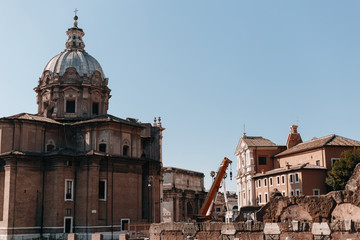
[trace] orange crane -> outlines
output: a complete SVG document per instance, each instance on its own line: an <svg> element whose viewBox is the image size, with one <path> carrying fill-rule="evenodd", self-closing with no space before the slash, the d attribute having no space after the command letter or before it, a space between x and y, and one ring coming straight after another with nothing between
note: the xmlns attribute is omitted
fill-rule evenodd
<svg viewBox="0 0 360 240"><path fill-rule="evenodd" d="M208 193L201 209L199 213L196 217L197 222L198 221L204 221L213 219L214 202L224 176L226 172L228 165L233 162L232 161L225 157L221 164L218 171L214 181Z"/></svg>

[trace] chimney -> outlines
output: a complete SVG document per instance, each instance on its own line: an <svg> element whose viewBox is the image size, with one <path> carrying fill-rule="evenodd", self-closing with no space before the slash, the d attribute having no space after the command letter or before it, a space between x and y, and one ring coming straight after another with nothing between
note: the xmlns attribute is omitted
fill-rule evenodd
<svg viewBox="0 0 360 240"><path fill-rule="evenodd" d="M290 132L288 136L286 144L287 148L288 149L300 143L302 143L302 140L300 135L297 131L298 126L296 125L291 125L290 128Z"/></svg>

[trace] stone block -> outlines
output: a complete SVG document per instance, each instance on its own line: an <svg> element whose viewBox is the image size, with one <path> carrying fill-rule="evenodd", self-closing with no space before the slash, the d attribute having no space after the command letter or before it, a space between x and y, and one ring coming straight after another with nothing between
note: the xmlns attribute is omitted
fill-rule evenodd
<svg viewBox="0 0 360 240"><path fill-rule="evenodd" d="M352 231L352 220L350 219L345 219L344 222L344 227L345 231Z"/></svg>
<svg viewBox="0 0 360 240"><path fill-rule="evenodd" d="M221 234L224 235L235 235L236 231L236 230L233 224L224 224L222 225Z"/></svg>
<svg viewBox="0 0 360 240"><path fill-rule="evenodd" d="M184 236L193 237L196 235L197 231L194 223L185 223L182 231Z"/></svg>
<svg viewBox="0 0 360 240"><path fill-rule="evenodd" d="M103 240L103 234L102 234L95 233L91 235L91 240Z"/></svg>
<svg viewBox="0 0 360 240"><path fill-rule="evenodd" d="M329 236L331 233L331 231L328 223L324 222L322 223L313 223L312 226L312 233L313 235L324 236Z"/></svg>
<svg viewBox="0 0 360 240"><path fill-rule="evenodd" d="M74 233L69 233L67 237L68 240L77 240L77 235Z"/></svg>
<svg viewBox="0 0 360 240"><path fill-rule="evenodd" d="M292 223L292 228L294 232L295 230L295 232L299 231L299 221L293 220Z"/></svg>
<svg viewBox="0 0 360 240"><path fill-rule="evenodd" d="M119 240L129 240L130 238L130 236L128 234L124 233L120 233L119 236Z"/></svg>
<svg viewBox="0 0 360 240"><path fill-rule="evenodd" d="M264 230L264 234L267 235L279 235L281 232L279 227L277 223L265 223Z"/></svg>
<svg viewBox="0 0 360 240"><path fill-rule="evenodd" d="M252 230L252 226L253 222L252 220L247 220L246 223L246 229L247 231L251 231Z"/></svg>

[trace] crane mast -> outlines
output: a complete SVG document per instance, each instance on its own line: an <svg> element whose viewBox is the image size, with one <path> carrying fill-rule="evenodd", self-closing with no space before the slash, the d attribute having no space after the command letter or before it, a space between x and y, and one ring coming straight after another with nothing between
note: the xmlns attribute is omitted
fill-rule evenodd
<svg viewBox="0 0 360 240"><path fill-rule="evenodd" d="M207 195L203 205L197 217L198 220L207 220L211 219L213 212L211 208L212 208L212 203L215 198L217 193L218 193L221 183L226 172L228 165L233 162L232 161L225 157L221 164L218 171L214 181ZM210 215L206 215L209 211Z"/></svg>

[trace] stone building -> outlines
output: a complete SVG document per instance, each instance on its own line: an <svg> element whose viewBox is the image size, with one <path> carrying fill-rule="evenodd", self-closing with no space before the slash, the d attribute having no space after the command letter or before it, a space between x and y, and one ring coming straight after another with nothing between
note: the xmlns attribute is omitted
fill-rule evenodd
<svg viewBox="0 0 360 240"><path fill-rule="evenodd" d="M162 128L160 119L153 124L140 122L131 118L123 119L107 114L110 96L108 81L98 61L86 52L83 40L84 32L78 27L76 15L74 25L66 31L68 37L65 50L51 59L45 67L34 90L37 94L38 114L23 113L0 119L0 239L21 239L54 236L58 237L71 232L85 235L94 232L105 232L105 238L124 229L131 222L160 222L160 208L159 204L161 196L160 185L162 161Z"/></svg>
<svg viewBox="0 0 360 240"><path fill-rule="evenodd" d="M297 126L293 125L290 128L290 132L285 146L276 145L269 140L261 137L249 137L245 135L240 139L235 154L237 156L238 164L237 182L239 198L239 206L263 205L269 201L270 193L277 189L285 196L314 195L326 194L327 190L325 180L327 171L331 169L334 162L339 159L342 152L353 149L355 147L360 147L360 142L335 135L331 135L320 138L315 138L306 142L302 142L300 135L297 131Z"/></svg>
<svg viewBox="0 0 360 240"><path fill-rule="evenodd" d="M188 170L171 167L164 167L163 170L163 213L162 211L163 222L174 222L185 221L191 218L191 216L197 214L201 208L205 198L206 197L206 193L204 189L204 174L202 173Z"/></svg>

